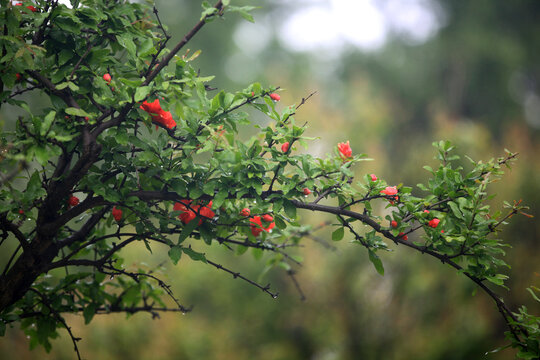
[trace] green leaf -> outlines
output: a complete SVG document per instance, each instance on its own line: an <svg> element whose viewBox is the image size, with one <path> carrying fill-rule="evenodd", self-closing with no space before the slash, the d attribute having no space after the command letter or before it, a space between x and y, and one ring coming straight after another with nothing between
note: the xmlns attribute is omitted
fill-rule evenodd
<svg viewBox="0 0 540 360"><path fill-rule="evenodd" d="M81 117L89 117L92 115L88 113L81 109L70 107L69 107L65 109L65 111L67 114Z"/></svg>
<svg viewBox="0 0 540 360"><path fill-rule="evenodd" d="M180 196L186 196L186 185L184 181L177 179L173 179L170 184L171 187L173 191L177 193Z"/></svg>
<svg viewBox="0 0 540 360"><path fill-rule="evenodd" d="M96 308L96 304L92 303L85 307L83 311L83 315L85 322L85 324L89 324L94 316L95 314Z"/></svg>
<svg viewBox="0 0 540 360"><path fill-rule="evenodd" d="M121 35L117 35L116 38L118 41L118 43L126 49L130 55L135 56L136 52L136 47L133 41L131 36L125 33Z"/></svg>
<svg viewBox="0 0 540 360"><path fill-rule="evenodd" d="M197 261L201 261L205 263L207 263L207 261L205 255L206 254L200 253L195 251L190 248L182 248L183 252L187 254L191 259Z"/></svg>
<svg viewBox="0 0 540 360"><path fill-rule="evenodd" d="M182 254L182 247L178 245L174 246L169 249L168 254L174 265L176 265L180 259Z"/></svg>
<svg viewBox="0 0 540 360"><path fill-rule="evenodd" d="M199 217L196 217L196 218L190 221L183 229L179 236L178 243L179 244L180 244L186 239L190 236L193 231L198 225L199 220L198 222Z"/></svg>
<svg viewBox="0 0 540 360"><path fill-rule="evenodd" d="M212 240L214 239L215 235L212 230L207 227L206 224L202 226L199 231L204 241L207 245L211 245Z"/></svg>
<svg viewBox="0 0 540 360"><path fill-rule="evenodd" d="M374 251L370 250L369 251L369 259L373 264L376 270L380 275L384 275L384 268L382 262L378 256Z"/></svg>
<svg viewBox="0 0 540 360"><path fill-rule="evenodd" d="M135 102L139 102L146 98L150 92L152 88L151 86L143 86L141 87L137 87L134 97Z"/></svg>
<svg viewBox="0 0 540 360"><path fill-rule="evenodd" d="M56 113L55 111L50 111L45 117L41 126L40 133L43 137L46 134L50 127L55 117Z"/></svg>
<svg viewBox="0 0 540 360"><path fill-rule="evenodd" d="M340 227L333 231L332 236L332 240L335 241L341 241L344 236L344 228L342 227Z"/></svg>
<svg viewBox="0 0 540 360"><path fill-rule="evenodd" d="M290 200L284 199L283 201L283 205L285 212L291 219L295 219L296 217L296 211L297 211L296 207Z"/></svg>

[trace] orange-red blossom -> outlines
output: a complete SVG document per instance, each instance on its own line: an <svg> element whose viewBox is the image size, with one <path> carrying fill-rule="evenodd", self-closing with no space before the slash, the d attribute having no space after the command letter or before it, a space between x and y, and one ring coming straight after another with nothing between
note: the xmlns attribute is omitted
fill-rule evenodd
<svg viewBox="0 0 540 360"><path fill-rule="evenodd" d="M185 225L189 223L199 215L199 221L198 225L202 224L202 218L211 219L215 216L215 213L211 210L212 202L211 200L206 206L196 205L191 205L192 200L182 200L174 204L173 210L178 211L183 211L178 217Z"/></svg>
<svg viewBox="0 0 540 360"><path fill-rule="evenodd" d="M143 110L147 112L152 116L152 120L156 123L164 126L169 129L173 128L177 125L175 120L172 118L172 114L168 111L165 111L162 109L158 99L157 99L150 103L145 100L140 107Z"/></svg>
<svg viewBox="0 0 540 360"><path fill-rule="evenodd" d="M266 227L263 226L260 216L255 216L249 219L251 223L250 227L251 231L253 235L253 236L257 237L263 230L267 232L268 232L275 227L275 222L272 222ZM264 216L268 219L272 218L271 217L270 215L266 216L267 215Z"/></svg>
<svg viewBox="0 0 540 360"><path fill-rule="evenodd" d="M347 143L338 143L338 148L340 155L340 157L344 160L342 161L347 161L351 156L352 158L352 150L349 144L349 141L345 142Z"/></svg>

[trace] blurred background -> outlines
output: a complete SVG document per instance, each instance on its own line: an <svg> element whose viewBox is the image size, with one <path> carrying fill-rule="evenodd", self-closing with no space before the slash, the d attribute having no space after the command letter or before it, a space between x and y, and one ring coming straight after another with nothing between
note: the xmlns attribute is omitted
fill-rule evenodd
<svg viewBox="0 0 540 360"><path fill-rule="evenodd" d="M203 50L195 64L203 75L217 75L211 86L238 91L254 81L282 87L280 107L295 103L312 92L317 92L297 114L298 123L309 122L308 136L318 137L307 150L316 157L331 153L336 143L349 140L354 153L366 153L375 160L356 168L357 177L371 172L393 184L415 185L427 179L423 164L435 165L432 142L447 138L458 146L458 152L477 160L503 156L505 148L520 153L519 160L490 191L497 194L491 205L501 209L503 200L524 200L536 218L514 217L502 235L512 246L507 252L510 291L498 289L512 309L526 303L530 313L540 314L540 308L524 289L532 284L540 288L539 204L540 182L540 4L537 0L507 1L423 0L271 0L265 1L231 1L237 4L256 5L253 25L234 13L207 25L188 46L192 51ZM86 359L511 359L513 350L483 355L504 344L504 324L495 306L483 293L474 294L474 285L437 261L400 247L382 256L386 271L383 278L375 272L363 248L344 241L331 244L330 229L318 231L316 241L307 238L297 253L304 258L304 266L295 268L305 302L286 273L277 269L262 275L266 258L256 260L249 255L238 258L219 249L208 256L280 292L278 300L211 267L183 258L177 266L171 266L164 251L155 251L151 258L145 250L131 249L127 264L144 262L142 266L152 268L164 262L161 272L183 304L195 306L187 315L163 314L158 321L143 313L125 319L124 315L98 316L86 327L81 315L68 317L75 334L83 338L79 346ZM0 357L10 359L75 359L68 335L63 331L48 355L41 348L29 352L26 337L16 329L10 329L0 341ZM157 0L161 18L178 40L197 22L201 9L199 0ZM328 219L300 212L304 222L316 224Z"/></svg>

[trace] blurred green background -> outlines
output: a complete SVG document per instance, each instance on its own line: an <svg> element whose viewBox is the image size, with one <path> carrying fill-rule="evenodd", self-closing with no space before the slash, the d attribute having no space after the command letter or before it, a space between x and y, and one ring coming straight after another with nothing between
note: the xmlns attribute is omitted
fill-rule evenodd
<svg viewBox="0 0 540 360"><path fill-rule="evenodd" d="M391 0L309 0L296 1L276 0L272 1L231 1L260 6L254 13L254 25L233 14L207 25L188 46L192 51L203 50L196 63L203 75L217 75L211 86L232 90L241 89L255 81L284 88L279 106L295 103L315 90L317 94L297 112L297 123L309 122L308 136L321 138L312 142L308 151L319 157L331 152L336 143L349 140L354 153L366 153L375 160L355 169L358 177L371 172L393 184L413 185L425 181L428 174L421 166L435 164L431 142L446 138L458 145L458 152L478 160L504 155L504 148L520 153L519 160L490 191L498 194L491 205L500 208L503 200L524 200L536 218L514 217L502 235L512 246L505 260L511 264L509 292L499 289L512 309L526 303L531 313L540 314L540 308L524 289L530 285L540 286L539 208L540 184L540 7L539 1ZM400 247L382 256L386 271L384 278L376 273L363 249L346 241L330 244L330 229L318 231L316 239L307 239L297 253L306 260L295 275L307 299L303 301L287 273L276 269L259 279L281 293L275 300L253 287L201 263L194 263L184 257L177 266L170 265L164 248L150 256L144 249L130 249L126 263L151 268L164 264L159 270L184 305L194 305L193 311L185 315L164 314L157 321L142 313L126 319L124 315L98 316L86 327L81 315L68 318L75 334L83 338L79 346L86 359L512 359L513 349L484 356L485 352L504 345L504 325L494 304L463 277L434 260ZM41 349L29 351L26 337L14 327L0 341L0 357L8 359L74 359L72 344L64 331L48 355ZM156 2L162 19L178 41L200 17L200 0L161 0ZM208 257L258 280L265 266L265 258L257 260L247 254L239 259L225 249L217 249ZM303 212L302 221L316 225L328 219Z"/></svg>

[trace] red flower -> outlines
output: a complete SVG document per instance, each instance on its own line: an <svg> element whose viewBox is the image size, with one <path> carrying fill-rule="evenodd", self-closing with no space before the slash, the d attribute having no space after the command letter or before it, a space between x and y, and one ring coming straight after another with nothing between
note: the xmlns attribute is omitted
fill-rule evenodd
<svg viewBox="0 0 540 360"><path fill-rule="evenodd" d="M113 207L112 211L112 215L114 219L118 222L122 219L122 215L123 213L121 209L117 209L116 207Z"/></svg>
<svg viewBox="0 0 540 360"><path fill-rule="evenodd" d="M211 200L206 206L195 205L193 206L189 205L193 202L190 200L183 200L174 204L173 210L182 212L178 217L184 224L188 224L190 222L198 216L200 217L198 225L201 225L203 218L212 219L216 214L209 208L213 205Z"/></svg>
<svg viewBox="0 0 540 360"><path fill-rule="evenodd" d="M433 219L428 222L428 226L431 226L429 227L435 228L439 225L440 221L438 218L435 218Z"/></svg>
<svg viewBox="0 0 540 360"><path fill-rule="evenodd" d="M272 215L266 214L262 216L262 219L267 222L271 222L275 219L271 216Z"/></svg>
<svg viewBox="0 0 540 360"><path fill-rule="evenodd" d="M103 75L103 80L107 82L109 85L112 79L111 75L107 73Z"/></svg>
<svg viewBox="0 0 540 360"><path fill-rule="evenodd" d="M79 204L79 202L80 202L78 197L74 196L70 196L70 198L68 200L68 204L71 206L75 206Z"/></svg>
<svg viewBox="0 0 540 360"><path fill-rule="evenodd" d="M24 210L23 209L19 209L18 213L19 211L19 214L23 215L21 214L24 214Z"/></svg>
<svg viewBox="0 0 540 360"><path fill-rule="evenodd" d="M311 194L310 188L309 190L307 187L303 189L303 192L305 196L307 196Z"/></svg>
<svg viewBox="0 0 540 360"><path fill-rule="evenodd" d="M173 128L177 125L175 120L172 118L172 114L168 111L162 111L159 117L153 117L153 120L158 123L163 125L169 129Z"/></svg>
<svg viewBox="0 0 540 360"><path fill-rule="evenodd" d="M398 236L398 238L400 238L404 240L405 241L409 240L408 239L408 236L406 235L402 232L400 232Z"/></svg>
<svg viewBox="0 0 540 360"><path fill-rule="evenodd" d="M250 214L250 209L246 208L245 208L241 210L240 215L246 217L248 217Z"/></svg>
<svg viewBox="0 0 540 360"><path fill-rule="evenodd" d="M280 96L279 95L275 93L272 93L269 95L271 99L275 101L279 101L280 100Z"/></svg>
<svg viewBox="0 0 540 360"><path fill-rule="evenodd" d="M16 81L18 82L22 80L22 75L20 73L16 73L15 75L16 77Z"/></svg>
<svg viewBox="0 0 540 360"><path fill-rule="evenodd" d="M388 186L383 190L379 192L389 196L397 194L398 190L397 190L396 186L391 186L393 187Z"/></svg>
<svg viewBox="0 0 540 360"><path fill-rule="evenodd" d="M397 221L393 220L391 222L391 227L396 228L398 225Z"/></svg>
<svg viewBox="0 0 540 360"><path fill-rule="evenodd" d="M255 216L249 219L251 223L250 228L252 233L255 237L259 235L263 230L267 232L268 232L273 228L274 228L275 224L276 223L272 222L266 228L262 225L261 218L260 216ZM266 215L271 216L267 214L266 214Z"/></svg>
<svg viewBox="0 0 540 360"><path fill-rule="evenodd" d="M37 10L38 9L31 5L25 7L27 8L33 12L36 12ZM21 6L24 4L20 3L16 3L15 6Z"/></svg>
<svg viewBox="0 0 540 360"><path fill-rule="evenodd" d="M154 122L162 125L169 129L173 128L177 125L175 121L172 117L172 115L169 111L165 111L162 109L158 99L157 99L150 103L145 100L140 107L143 110L147 112L151 115Z"/></svg>
<svg viewBox="0 0 540 360"><path fill-rule="evenodd" d="M347 143L338 143L338 149L343 160L345 161L352 156L352 150L349 144L349 141L345 142Z"/></svg>
<svg viewBox="0 0 540 360"><path fill-rule="evenodd" d="M378 179L376 175L374 174L370 174L371 180L373 181L377 181Z"/></svg>
<svg viewBox="0 0 540 360"><path fill-rule="evenodd" d="M289 142L284 142L286 143L282 144L281 149L283 153L286 153L289 149Z"/></svg>
<svg viewBox="0 0 540 360"><path fill-rule="evenodd" d="M159 100L160 99L155 99L154 101L150 103L145 100L140 107L143 110L151 114L159 114L162 110Z"/></svg>
<svg viewBox="0 0 540 360"><path fill-rule="evenodd" d="M424 212L422 213L430 213L430 211L426 209L422 211Z"/></svg>

